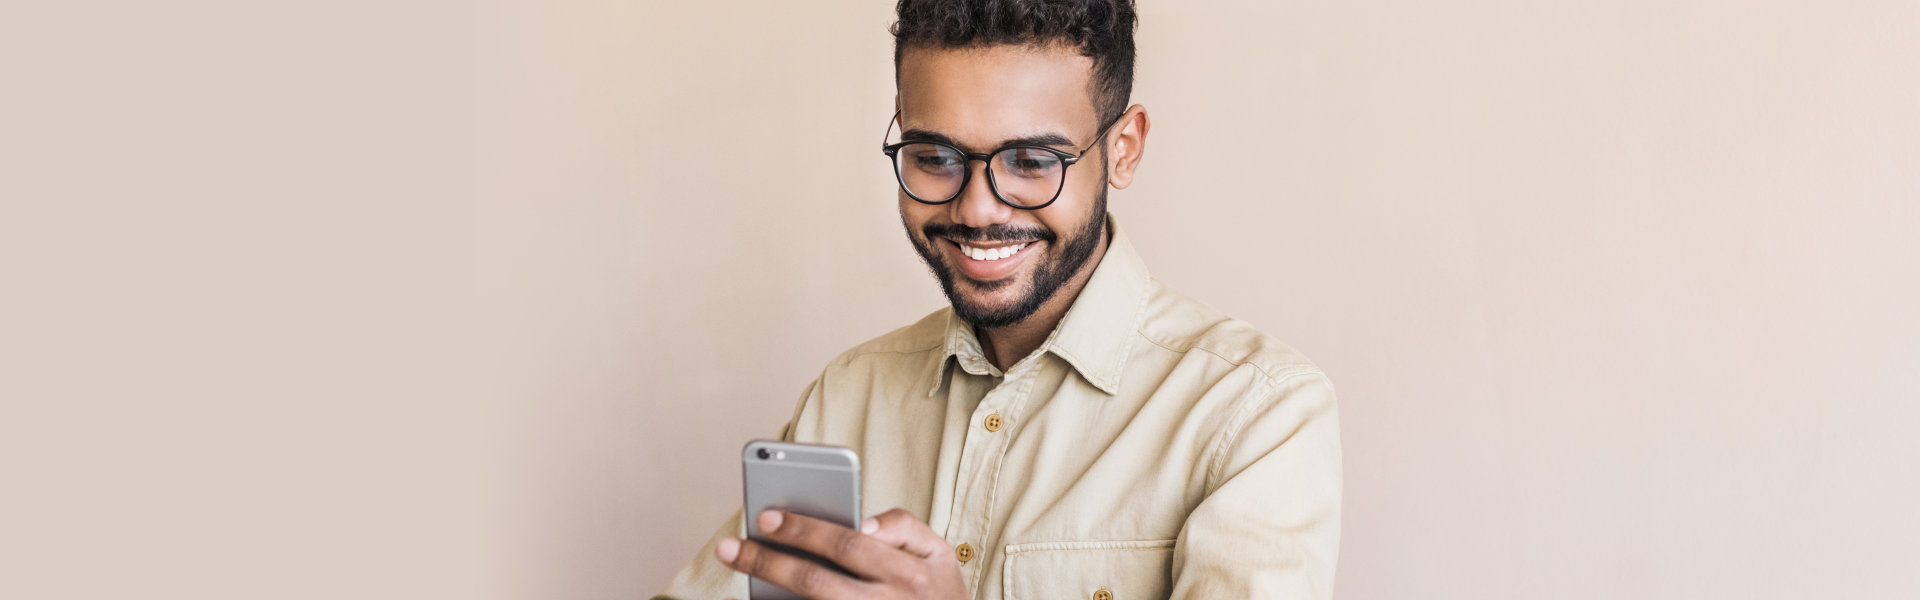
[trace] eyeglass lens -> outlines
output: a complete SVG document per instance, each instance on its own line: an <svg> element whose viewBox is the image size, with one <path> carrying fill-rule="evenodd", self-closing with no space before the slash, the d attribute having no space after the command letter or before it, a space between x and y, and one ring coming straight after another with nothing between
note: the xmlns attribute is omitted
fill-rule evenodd
<svg viewBox="0 0 1920 600"><path fill-rule="evenodd" d="M994 154L987 163L992 175L991 184L1000 198L1015 206L1038 206L1051 202L1063 185L1065 163L1059 156L1043 150L1017 147L1004 149ZM936 144L916 143L903 146L895 153L895 164L901 183L912 196L924 202L944 202L957 197L967 178L969 162L965 155L950 147Z"/></svg>

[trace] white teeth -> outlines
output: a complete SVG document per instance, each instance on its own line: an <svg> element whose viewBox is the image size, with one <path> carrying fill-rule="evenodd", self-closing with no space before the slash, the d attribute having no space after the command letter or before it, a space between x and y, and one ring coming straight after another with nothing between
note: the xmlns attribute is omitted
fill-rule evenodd
<svg viewBox="0 0 1920 600"><path fill-rule="evenodd" d="M958 245L963 254L974 260L987 261L999 260L1011 257L1026 247L1028 243L1016 244L1018 245L988 249L976 248L963 245Z"/></svg>

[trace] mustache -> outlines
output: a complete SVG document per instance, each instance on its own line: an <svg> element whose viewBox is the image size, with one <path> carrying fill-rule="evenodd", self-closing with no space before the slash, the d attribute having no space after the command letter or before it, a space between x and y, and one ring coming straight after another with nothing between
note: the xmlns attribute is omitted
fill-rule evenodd
<svg viewBox="0 0 1920 600"><path fill-rule="evenodd" d="M946 238L961 242L1002 242L1036 240L1053 243L1057 237L1051 230L1036 228L1021 228L1004 225L995 225L984 228L978 228L955 224L930 223L922 227L923 234L929 239L938 238Z"/></svg>

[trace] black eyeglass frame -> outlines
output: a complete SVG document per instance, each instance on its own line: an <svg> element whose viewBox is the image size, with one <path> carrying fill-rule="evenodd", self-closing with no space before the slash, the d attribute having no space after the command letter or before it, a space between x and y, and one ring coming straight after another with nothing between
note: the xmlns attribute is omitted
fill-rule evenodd
<svg viewBox="0 0 1920 600"><path fill-rule="evenodd" d="M904 141L889 145L884 143L898 119L900 112L896 110L883 137L882 151L889 159L890 166L902 191L915 201L930 205L939 205L951 202L963 194L971 178L971 163L976 160L987 163L986 173L989 187L996 199L1013 208L1027 210L1039 210L1051 205L1064 189L1067 169L1089 153L1125 117L1124 113L1103 128L1099 135L1084 149L1077 154L1072 154L1050 147L1034 145L1014 145L1001 147L990 153L969 153L951 144L934 141ZM1021 149L1039 150L1053 154L1063 163L1059 185L1052 197L1046 202L1031 206L1025 206L1015 203L999 191L993 174L992 157L1005 151ZM962 171L962 180L953 195L941 200L927 200L912 192L904 181L896 155L899 149L912 144L927 144L948 148L967 160Z"/></svg>

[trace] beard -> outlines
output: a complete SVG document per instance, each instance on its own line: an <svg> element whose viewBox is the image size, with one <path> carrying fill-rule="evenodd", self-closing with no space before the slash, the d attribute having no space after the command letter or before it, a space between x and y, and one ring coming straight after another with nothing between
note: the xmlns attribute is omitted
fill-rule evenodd
<svg viewBox="0 0 1920 600"><path fill-rule="evenodd" d="M928 224L920 231L924 237L914 235L908 225L910 240L949 300L956 316L977 328L998 328L1018 323L1030 316L1052 297L1085 266L1099 245L1106 220L1106 179L1103 171L1094 207L1087 221L1061 243L1058 235L1048 228L1019 228L996 225L985 228L975 228L956 224ZM992 291L1011 285L1025 286L1013 301L997 305L982 303L959 292L953 266L946 263L945 253L937 252L933 246L934 240L942 237L963 242L979 242L1033 240L1045 241L1046 255L1038 256L1031 280L1020 281L1014 276L988 282L969 281L979 291Z"/></svg>

